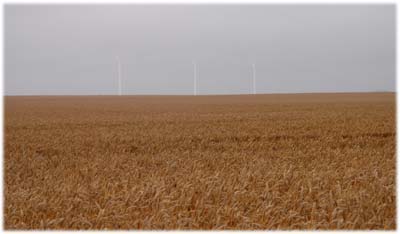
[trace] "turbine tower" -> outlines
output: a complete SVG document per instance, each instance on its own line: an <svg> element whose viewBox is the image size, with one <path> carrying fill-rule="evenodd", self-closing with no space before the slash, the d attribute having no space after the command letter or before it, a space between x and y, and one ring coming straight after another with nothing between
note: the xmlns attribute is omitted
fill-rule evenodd
<svg viewBox="0 0 400 234"><path fill-rule="evenodd" d="M118 95L121 96L122 94L122 85L121 70L121 64L119 56L116 56L117 63L118 79Z"/></svg>
<svg viewBox="0 0 400 234"><path fill-rule="evenodd" d="M256 86L256 68L254 62L252 65L252 70L253 86L253 94L256 94L257 93Z"/></svg>
<svg viewBox="0 0 400 234"><path fill-rule="evenodd" d="M194 87L193 91L195 96L197 95L197 65L195 61L193 61L193 75L194 83L193 81L194 86L193 89Z"/></svg>

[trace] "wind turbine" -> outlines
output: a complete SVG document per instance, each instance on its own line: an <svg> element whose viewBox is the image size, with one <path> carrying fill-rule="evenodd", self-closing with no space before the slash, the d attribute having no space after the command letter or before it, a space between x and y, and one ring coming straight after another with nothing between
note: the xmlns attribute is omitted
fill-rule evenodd
<svg viewBox="0 0 400 234"><path fill-rule="evenodd" d="M116 56L117 65L118 77L118 95L121 96L122 94L122 86L121 71L121 64L119 56Z"/></svg>
<svg viewBox="0 0 400 234"><path fill-rule="evenodd" d="M252 65L252 70L253 86L253 94L256 94L257 93L256 86L256 68L254 62Z"/></svg>
<svg viewBox="0 0 400 234"><path fill-rule="evenodd" d="M194 79L193 83L194 87L193 87L194 89L193 90L195 97L197 94L197 65L195 61L193 61L193 79Z"/></svg>

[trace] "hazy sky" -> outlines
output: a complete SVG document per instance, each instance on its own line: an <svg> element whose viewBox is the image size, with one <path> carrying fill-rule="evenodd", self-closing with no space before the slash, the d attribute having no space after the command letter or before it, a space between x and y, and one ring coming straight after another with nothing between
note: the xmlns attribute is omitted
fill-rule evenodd
<svg viewBox="0 0 400 234"><path fill-rule="evenodd" d="M122 59L123 94L193 94L193 72L192 61L196 59L198 68L198 94L226 94L251 93L252 85L251 63L256 63L257 93L327 92L370 91L395 91L395 5L390 5L44 5L5 5L5 95L92 94L116 94L118 90L116 55Z"/></svg>

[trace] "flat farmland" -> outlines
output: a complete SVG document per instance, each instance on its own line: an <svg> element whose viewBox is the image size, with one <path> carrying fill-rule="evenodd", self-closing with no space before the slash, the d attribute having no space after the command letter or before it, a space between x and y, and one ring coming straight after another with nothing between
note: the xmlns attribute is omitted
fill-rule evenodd
<svg viewBox="0 0 400 234"><path fill-rule="evenodd" d="M396 194L395 187L396 168L395 143L395 93L344 93L340 94L298 94L202 96L36 96L4 97L4 229L239 229L243 230L264 229L395 229Z"/></svg>

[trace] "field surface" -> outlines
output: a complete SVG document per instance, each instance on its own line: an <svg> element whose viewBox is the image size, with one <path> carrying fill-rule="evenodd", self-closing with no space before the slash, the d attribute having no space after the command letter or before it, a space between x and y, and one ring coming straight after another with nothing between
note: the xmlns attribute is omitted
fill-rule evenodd
<svg viewBox="0 0 400 234"><path fill-rule="evenodd" d="M395 229L395 196L395 93L375 93L349 94L243 95L229 96L87 96L5 97L4 190L4 229L285 229Z"/></svg>

